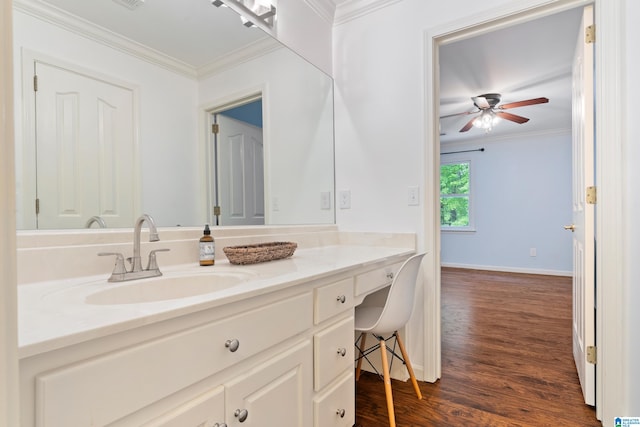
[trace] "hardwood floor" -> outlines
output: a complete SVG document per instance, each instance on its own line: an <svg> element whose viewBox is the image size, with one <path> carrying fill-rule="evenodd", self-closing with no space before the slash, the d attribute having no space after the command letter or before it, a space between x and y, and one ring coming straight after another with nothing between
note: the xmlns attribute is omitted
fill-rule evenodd
<svg viewBox="0 0 640 427"><path fill-rule="evenodd" d="M582 426L602 426L596 418L594 409L584 404L572 356L571 323L571 278L443 268L442 273L442 378L435 384L419 382L424 400L418 401L410 382L393 381L393 394L397 426ZM356 384L356 427L378 427L388 425L383 383L375 374L364 373Z"/></svg>

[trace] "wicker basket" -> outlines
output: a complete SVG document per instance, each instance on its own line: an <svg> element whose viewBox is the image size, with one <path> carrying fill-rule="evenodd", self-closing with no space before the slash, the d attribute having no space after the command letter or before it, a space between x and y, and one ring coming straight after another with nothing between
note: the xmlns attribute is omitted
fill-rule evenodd
<svg viewBox="0 0 640 427"><path fill-rule="evenodd" d="M248 245L223 247L223 251L231 264L253 264L291 257L297 248L297 244L292 242L269 242L265 243Z"/></svg>

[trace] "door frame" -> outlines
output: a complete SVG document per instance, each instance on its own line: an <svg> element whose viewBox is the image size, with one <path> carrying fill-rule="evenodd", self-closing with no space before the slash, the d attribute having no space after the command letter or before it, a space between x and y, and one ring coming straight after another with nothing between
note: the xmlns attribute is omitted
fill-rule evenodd
<svg viewBox="0 0 640 427"><path fill-rule="evenodd" d="M439 106L439 68L438 53L440 44L479 34L565 10L595 3L595 22L599 32L595 47L596 87L595 115L596 127L596 182L598 186L598 203L596 207L596 234L598 241L596 256L596 327L598 369L596 375L596 415L599 420L610 420L623 412L627 402L624 391L628 382L624 375L625 358L627 346L615 325L624 325L624 312L619 308L623 306L624 285L623 276L625 268L622 208L624 181L620 165L624 163L622 157L624 117L621 99L625 99L622 84L624 31L619 22L624 22L622 3L603 0L559 0L544 2L530 0L488 10L480 14L425 31L425 163L426 179L424 199L434 201L430 207L426 207L424 216L425 248L428 254L424 263L425 290L424 307L424 372L426 381L434 381L441 377L440 243L439 206L439 185L440 145L438 128Z"/></svg>
<svg viewBox="0 0 640 427"><path fill-rule="evenodd" d="M213 207L217 200L218 188L217 189L216 140L211 130L214 123L214 115L226 110L236 107L261 99L262 103L263 129L262 127L263 142L264 182L264 194L265 204L269 197L269 190L270 186L268 182L269 170L268 152L269 148L268 139L268 113L266 107L266 87L253 87L243 92L236 93L213 101L201 107L201 114L203 131L200 146L200 152L204 154L202 168L204 172L204 183L203 188L205 193L201 199L206 201L205 211L208 224L215 224L215 218ZM269 212L265 205L265 224L269 223Z"/></svg>

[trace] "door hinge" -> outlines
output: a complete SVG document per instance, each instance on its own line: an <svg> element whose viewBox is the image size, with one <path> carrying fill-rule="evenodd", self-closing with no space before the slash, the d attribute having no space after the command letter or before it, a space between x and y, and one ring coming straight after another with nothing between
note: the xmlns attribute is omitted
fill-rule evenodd
<svg viewBox="0 0 640 427"><path fill-rule="evenodd" d="M596 357L597 351L597 347L595 346L588 346L586 349L586 358L588 363L592 364L596 364L597 362L597 355Z"/></svg>
<svg viewBox="0 0 640 427"><path fill-rule="evenodd" d="M585 42L586 44L590 44L595 43L596 39L595 29L595 25L590 25L585 28Z"/></svg>
<svg viewBox="0 0 640 427"><path fill-rule="evenodd" d="M36 215L38 215L40 211L40 203L39 198L36 198L35 201L35 211Z"/></svg>
<svg viewBox="0 0 640 427"><path fill-rule="evenodd" d="M34 75L33 79L33 83L34 91L37 92L38 90L38 76L36 75Z"/></svg>
<svg viewBox="0 0 640 427"><path fill-rule="evenodd" d="M213 209L214 216L220 216L221 214L221 210L220 206L214 206Z"/></svg>
<svg viewBox="0 0 640 427"><path fill-rule="evenodd" d="M218 134L219 132L219 124L215 123L213 124L212 125L212 133L214 134Z"/></svg>
<svg viewBox="0 0 640 427"><path fill-rule="evenodd" d="M591 186L586 188L586 200L587 204L596 204L597 202L597 190L596 186Z"/></svg>

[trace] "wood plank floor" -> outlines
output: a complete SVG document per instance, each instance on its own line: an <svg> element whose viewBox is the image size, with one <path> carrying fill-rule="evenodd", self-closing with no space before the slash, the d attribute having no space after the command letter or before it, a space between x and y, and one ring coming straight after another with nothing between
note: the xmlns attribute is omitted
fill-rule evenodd
<svg viewBox="0 0 640 427"><path fill-rule="evenodd" d="M424 400L418 401L410 382L392 381L397 426L537 426L601 426L592 407L584 405L572 355L571 326L571 278L443 268L442 273L442 378L435 384L420 382ZM356 427L376 427L388 425L383 384L376 375L364 373L356 384Z"/></svg>

